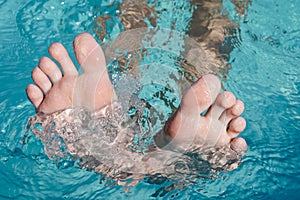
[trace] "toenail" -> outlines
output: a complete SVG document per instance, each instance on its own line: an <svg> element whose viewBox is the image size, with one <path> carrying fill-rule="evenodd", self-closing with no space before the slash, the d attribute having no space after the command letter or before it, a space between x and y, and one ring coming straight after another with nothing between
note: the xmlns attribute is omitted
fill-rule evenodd
<svg viewBox="0 0 300 200"><path fill-rule="evenodd" d="M62 52L61 50L62 44L58 43L54 43L49 47L49 51L50 55L57 57L59 54L60 56Z"/></svg>
<svg viewBox="0 0 300 200"><path fill-rule="evenodd" d="M242 138L236 138L232 139L232 140L230 144L231 149L232 149L238 153L242 154L243 155L247 152L248 148L246 141Z"/></svg>
<svg viewBox="0 0 300 200"><path fill-rule="evenodd" d="M238 100L237 101L237 102L232 109L232 114L238 116L239 115L243 112L244 108L244 103L242 101Z"/></svg>
<svg viewBox="0 0 300 200"><path fill-rule="evenodd" d="M237 132L241 132L245 129L246 125L246 121L243 117L239 117L237 118L231 122L230 126L232 127L231 129Z"/></svg>
<svg viewBox="0 0 300 200"><path fill-rule="evenodd" d="M88 38L87 36L80 36L74 40L74 45L76 48L76 49L80 54L80 56L84 57L88 56L88 50L87 46L89 45L85 45Z"/></svg>
<svg viewBox="0 0 300 200"><path fill-rule="evenodd" d="M83 45L81 44L86 42L83 41L88 41L89 39L89 35L83 34L82 34L78 36L74 39L74 44L75 46L79 45Z"/></svg>
<svg viewBox="0 0 300 200"><path fill-rule="evenodd" d="M229 108L229 107L233 106L236 101L235 96L230 92L226 91L221 94L220 95L218 98L218 104L225 108Z"/></svg>
<svg viewBox="0 0 300 200"><path fill-rule="evenodd" d="M86 57L88 54L88 48L87 50L86 46L82 46L80 49L80 52L83 57Z"/></svg>
<svg viewBox="0 0 300 200"><path fill-rule="evenodd" d="M56 81L60 79L60 75L56 73L53 73L52 77L54 78L54 81Z"/></svg>
<svg viewBox="0 0 300 200"><path fill-rule="evenodd" d="M39 66L44 65L43 63L45 63L47 58L48 57L42 57L39 62Z"/></svg>

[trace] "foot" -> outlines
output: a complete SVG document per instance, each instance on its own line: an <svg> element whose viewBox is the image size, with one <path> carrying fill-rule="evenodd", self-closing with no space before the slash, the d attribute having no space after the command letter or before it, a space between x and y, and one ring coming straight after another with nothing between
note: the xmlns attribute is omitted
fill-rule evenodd
<svg viewBox="0 0 300 200"><path fill-rule="evenodd" d="M101 48L91 35L84 33L77 36L74 41L74 50L76 58L82 69L83 73L79 74L75 66L64 47L59 43L55 43L49 47L49 53L60 66L60 68L52 60L47 57L42 58L39 63L39 66L32 71L32 78L35 84L28 85L26 92L29 99L35 107L38 112L42 112L48 114L61 110L78 106L85 107L92 110L96 110L106 106L116 99L115 93L107 72L105 58Z"/></svg>
<svg viewBox="0 0 300 200"><path fill-rule="evenodd" d="M236 99L232 93L226 91L220 94L219 94L221 86L220 82L216 76L212 75L205 75L191 86L184 96L179 108L173 116L169 119L164 128L164 132L171 138L173 144L186 145L197 144L206 147L220 147L228 145L235 151L239 153L245 153L247 150L247 144L243 138L236 138L246 127L246 120L240 116L244 110L244 105L242 101ZM206 111L207 111L205 115L201 115Z"/></svg>

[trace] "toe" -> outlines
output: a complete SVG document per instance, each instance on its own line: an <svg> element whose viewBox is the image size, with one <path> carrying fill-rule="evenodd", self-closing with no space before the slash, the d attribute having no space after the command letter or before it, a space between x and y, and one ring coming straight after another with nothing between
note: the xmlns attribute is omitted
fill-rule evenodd
<svg viewBox="0 0 300 200"><path fill-rule="evenodd" d="M219 120L223 122L225 123L223 124L228 124L232 119L237 117L241 115L243 113L244 109L244 103L242 101L238 100L237 100L235 104L231 107L223 112L220 117Z"/></svg>
<svg viewBox="0 0 300 200"><path fill-rule="evenodd" d="M215 76L210 74L204 76L194 83L187 92L184 96L181 103L181 109L185 112L189 114L189 115L194 113L194 114L198 115L208 109L215 100L220 90L221 86L219 79Z"/></svg>
<svg viewBox="0 0 300 200"><path fill-rule="evenodd" d="M100 47L96 41L91 35L87 33L84 33L77 36L74 41L74 49L76 57L78 61L84 72L96 72L103 73L106 69L106 63L104 54L101 47Z"/></svg>
<svg viewBox="0 0 300 200"><path fill-rule="evenodd" d="M234 138L230 143L230 148L236 152L242 155L243 156L245 155L248 149L248 147L246 141L242 138Z"/></svg>
<svg viewBox="0 0 300 200"><path fill-rule="evenodd" d="M225 110L232 107L236 102L236 100L235 96L231 92L225 91L223 93L219 94L215 102L211 107L206 115L206 117L211 117L215 119L220 119L221 121L222 116L222 112L223 114Z"/></svg>
<svg viewBox="0 0 300 200"><path fill-rule="evenodd" d="M238 100L237 100L235 105L232 107L231 108L231 113L233 116L237 116L241 115L244 111L244 103L242 101Z"/></svg>
<svg viewBox="0 0 300 200"><path fill-rule="evenodd" d="M74 64L69 56L68 52L67 51L62 44L58 43L53 43L49 48L49 54L61 65L63 72L65 76L74 76L78 75L78 73Z"/></svg>
<svg viewBox="0 0 300 200"><path fill-rule="evenodd" d="M47 93L50 89L52 86L52 85L49 79L45 73L38 67L36 67L32 72L32 78L36 85L39 86L40 89L45 93Z"/></svg>
<svg viewBox="0 0 300 200"><path fill-rule="evenodd" d="M28 85L26 89L26 93L29 99L35 107L37 109L43 100L43 94L39 87L35 86L37 85L29 84L31 85Z"/></svg>
<svg viewBox="0 0 300 200"><path fill-rule="evenodd" d="M236 136L241 133L246 127L246 121L243 117L239 117L237 118L236 118L232 120L231 121L228 128L227 133L230 138L238 137Z"/></svg>
<svg viewBox="0 0 300 200"><path fill-rule="evenodd" d="M62 79L62 74L58 67L52 60L47 57L43 57L40 61L39 64L39 68L49 77L52 82L53 83L55 83Z"/></svg>

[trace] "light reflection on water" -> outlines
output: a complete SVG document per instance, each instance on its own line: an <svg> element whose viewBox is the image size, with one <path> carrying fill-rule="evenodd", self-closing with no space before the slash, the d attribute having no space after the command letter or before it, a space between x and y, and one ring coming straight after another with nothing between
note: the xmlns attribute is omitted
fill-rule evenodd
<svg viewBox="0 0 300 200"><path fill-rule="evenodd" d="M299 122L300 115L299 100L300 80L299 67L299 2L290 0L289 3L282 1L275 2L271 1L253 2L248 12L247 21L241 21L240 40L233 42L234 49L230 55L230 60L232 67L226 77L225 88L234 92L241 99L245 101L246 109L244 116L247 120L248 126L243 136L248 142L250 149L241 166L233 172L220 174L222 178L210 181L202 181L190 188L186 188L181 191L175 190L166 194L164 198L200 198L209 197L213 199L229 197L243 199L252 198L270 199L286 198L295 199L299 185L300 174L299 167L299 135L300 131ZM131 189L131 193L126 195L120 186L107 187L108 182L100 180L100 176L77 168L76 166L64 167L50 161L44 153L42 143L33 136L27 138L27 145L20 144L23 138L28 117L34 114L34 110L26 98L24 88L30 81L31 70L37 63L39 58L46 54L48 45L56 41L62 41L71 51L71 41L76 34L84 31L93 32L93 17L100 13L98 2L76 1L69 1L62 4L50 2L23 1L0 1L1 10L0 31L1 86L0 95L0 128L1 132L0 143L1 152L0 167L0 193L1 197L38 198L60 197L71 198L99 199L106 195L115 198L136 198L148 196L160 196L165 192L159 188L167 187L168 183L156 184L150 184L146 181ZM234 14L230 1L224 1L225 6ZM110 5L108 1L104 5Z"/></svg>

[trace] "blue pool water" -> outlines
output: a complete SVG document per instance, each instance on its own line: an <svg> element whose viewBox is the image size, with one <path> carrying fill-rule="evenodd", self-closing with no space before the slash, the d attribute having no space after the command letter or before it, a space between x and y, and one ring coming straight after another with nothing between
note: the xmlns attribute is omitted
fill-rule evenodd
<svg viewBox="0 0 300 200"><path fill-rule="evenodd" d="M94 33L94 18L105 13L113 16L117 8L110 5L111 1L93 1L83 0L61 1L40 1L22 0L16 1L0 0L1 19L0 24L0 81L0 182L0 199L142 199L207 199L298 199L300 186L300 91L300 0L269 0L253 1L247 12L247 19L237 16L233 4L228 0L223 1L224 13L228 13L232 20L240 25L237 40L232 42L233 48L230 55L231 68L226 76L225 88L233 92L245 102L246 109L243 115L247 120L247 128L242 135L248 142L249 150L240 167L234 171L221 173L217 179L209 180L201 180L188 188L175 189L165 193L163 188L169 186L167 182L160 184L153 184L143 181L126 193L123 188L107 181L102 181L99 174L81 169L68 163L58 164L48 159L44 152L42 143L34 137L24 138L28 118L36 113L26 97L25 90L26 85L31 82L30 76L32 68L38 63L39 58L47 54L47 48L52 42L60 41L71 51L73 37L84 31ZM182 2L180 13L172 10L173 4L161 3L157 8L168 7L157 20L158 26L170 28L175 18L177 31L185 31L187 21L191 16L190 10L186 4ZM110 34L115 35L122 30L116 17L111 20Z"/></svg>

